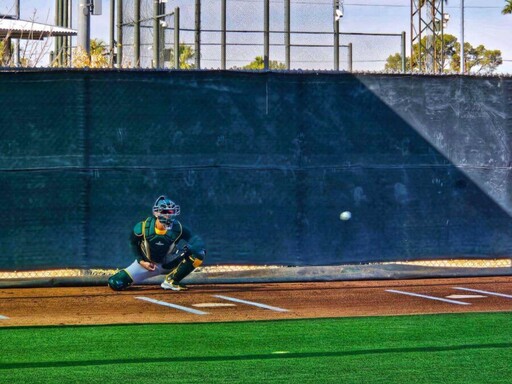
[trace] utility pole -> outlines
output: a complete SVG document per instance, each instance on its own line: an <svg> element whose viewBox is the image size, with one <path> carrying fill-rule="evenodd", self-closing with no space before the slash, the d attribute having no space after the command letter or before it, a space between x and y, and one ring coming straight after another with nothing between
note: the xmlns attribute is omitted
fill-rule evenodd
<svg viewBox="0 0 512 384"><path fill-rule="evenodd" d="M101 0L79 0L78 5L78 10L77 19L78 23L77 40L77 47L81 47L86 52L89 57L90 55L90 26L91 21L90 19L91 15L101 15L102 9L102 4Z"/></svg>
<svg viewBox="0 0 512 384"><path fill-rule="evenodd" d="M78 23L77 40L77 47L81 47L90 57L90 16L91 12L89 0L79 0L77 18Z"/></svg>

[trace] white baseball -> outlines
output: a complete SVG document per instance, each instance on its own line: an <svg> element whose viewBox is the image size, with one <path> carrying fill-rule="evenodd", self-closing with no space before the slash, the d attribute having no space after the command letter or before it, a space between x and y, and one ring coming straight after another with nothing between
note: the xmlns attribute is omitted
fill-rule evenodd
<svg viewBox="0 0 512 384"><path fill-rule="evenodd" d="M352 215L350 211L345 211L340 214L340 220L346 221L350 219L351 219Z"/></svg>

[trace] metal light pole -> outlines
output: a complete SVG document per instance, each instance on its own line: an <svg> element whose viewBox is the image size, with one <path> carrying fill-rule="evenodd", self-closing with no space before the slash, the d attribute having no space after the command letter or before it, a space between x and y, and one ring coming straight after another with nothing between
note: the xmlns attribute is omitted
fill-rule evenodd
<svg viewBox="0 0 512 384"><path fill-rule="evenodd" d="M91 20L91 15L102 15L102 0L79 0L78 5L78 11L77 18L78 22L77 41L77 47L81 47L87 54L87 56L90 56L90 34L91 30L90 26ZM67 13L63 6L61 10L61 17Z"/></svg>
<svg viewBox="0 0 512 384"><path fill-rule="evenodd" d="M79 0L77 17L78 21L77 42L77 46L82 48L86 52L89 57L90 53L90 5L89 0Z"/></svg>

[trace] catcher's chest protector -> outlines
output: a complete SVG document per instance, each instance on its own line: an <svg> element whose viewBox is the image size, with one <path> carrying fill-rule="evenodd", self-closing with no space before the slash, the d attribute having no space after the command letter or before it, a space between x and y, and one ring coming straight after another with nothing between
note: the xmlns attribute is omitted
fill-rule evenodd
<svg viewBox="0 0 512 384"><path fill-rule="evenodd" d="M181 238L182 228L181 224L176 220L171 230L167 230L164 234L157 233L155 226L155 218L148 218L143 224L144 243L146 243L150 254L149 257L153 262L161 262L168 253L173 250L175 245ZM142 246L145 246L143 243Z"/></svg>

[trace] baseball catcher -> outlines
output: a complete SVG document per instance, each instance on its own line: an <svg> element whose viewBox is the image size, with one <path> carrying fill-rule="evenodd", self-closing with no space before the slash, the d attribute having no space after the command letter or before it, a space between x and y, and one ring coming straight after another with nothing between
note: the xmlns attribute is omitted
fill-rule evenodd
<svg viewBox="0 0 512 384"><path fill-rule="evenodd" d="M136 259L131 265L124 269L119 271L108 279L108 285L114 290L122 290L127 288L131 285L139 283L148 278L159 275L167 275L161 285L162 289L178 291L184 290L188 288L180 282L204 261L205 253L204 244L199 236L193 234L189 229L176 219L180 212L180 207L166 196L160 196L153 205L153 215L135 225L131 234L131 243ZM182 240L187 244L180 249L177 244Z"/></svg>

